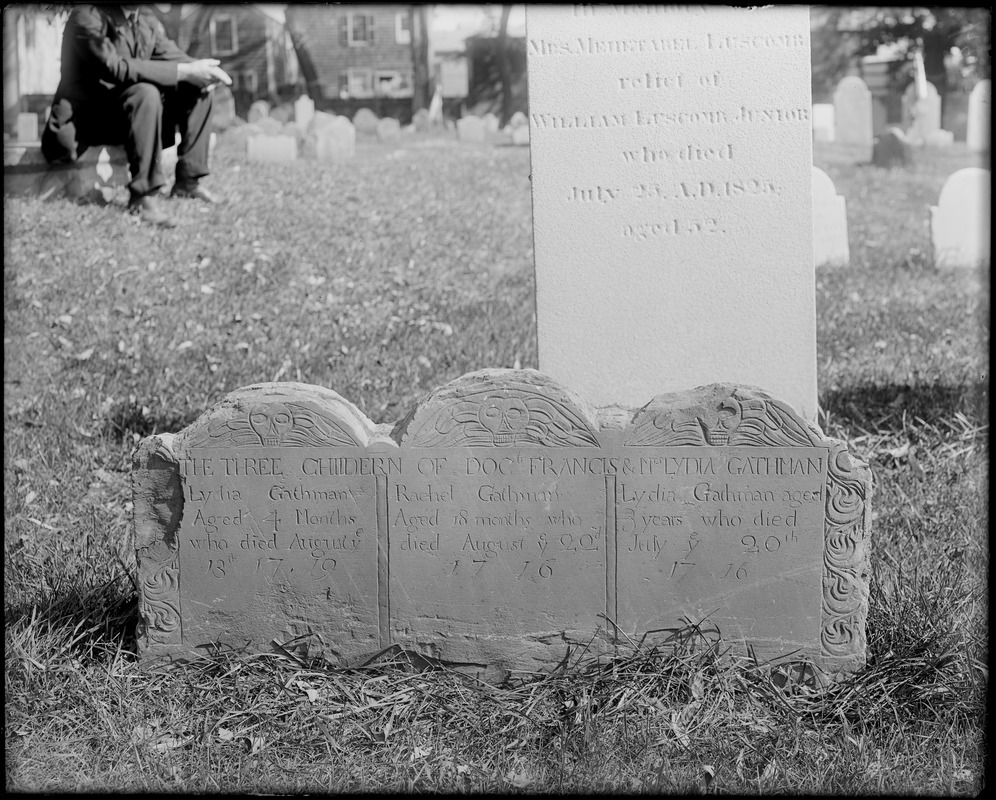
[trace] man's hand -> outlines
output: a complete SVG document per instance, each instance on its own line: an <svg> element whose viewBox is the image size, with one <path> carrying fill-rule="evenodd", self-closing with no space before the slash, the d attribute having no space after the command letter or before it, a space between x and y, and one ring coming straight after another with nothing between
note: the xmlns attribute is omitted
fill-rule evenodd
<svg viewBox="0 0 996 800"><path fill-rule="evenodd" d="M182 62L178 64L177 81L190 83L199 88L208 88L220 83L231 85L233 80L219 66L220 62L216 59L200 59L190 62Z"/></svg>

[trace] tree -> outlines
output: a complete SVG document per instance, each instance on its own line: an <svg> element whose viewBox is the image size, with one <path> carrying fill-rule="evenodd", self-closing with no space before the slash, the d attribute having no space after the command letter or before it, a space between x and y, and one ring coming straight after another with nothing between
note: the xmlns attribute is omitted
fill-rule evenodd
<svg viewBox="0 0 996 800"><path fill-rule="evenodd" d="M946 60L953 48L958 47L977 80L989 77L989 34L991 22L991 12L988 7L957 8L951 7L879 7L865 10L868 16L858 29L859 55L872 55L881 44L898 45L900 57L911 65L916 48L922 49L926 77L943 97L952 87Z"/></svg>
<svg viewBox="0 0 996 800"><path fill-rule="evenodd" d="M501 101L500 126L504 127L509 121L511 116L512 96L512 87L511 68L508 49L508 22L511 11L511 5L504 4L502 8L498 32L497 49L497 58L502 90Z"/></svg>
<svg viewBox="0 0 996 800"><path fill-rule="evenodd" d="M411 43L413 67L413 87L412 108L413 114L420 109L428 108L431 95L429 88L430 78L428 69L429 61L428 50L429 44L427 19L428 7L424 5L412 5L410 9L410 23Z"/></svg>

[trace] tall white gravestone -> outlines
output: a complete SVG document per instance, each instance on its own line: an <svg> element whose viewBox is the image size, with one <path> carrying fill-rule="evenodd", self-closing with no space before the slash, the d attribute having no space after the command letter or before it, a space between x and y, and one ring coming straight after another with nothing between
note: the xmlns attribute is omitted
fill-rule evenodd
<svg viewBox="0 0 996 800"><path fill-rule="evenodd" d="M530 136L540 369L599 404L640 404L652 392L681 390L716 381L743 381L758 385L813 420L817 412L811 168L812 162L809 15L805 7L731 8L646 6L529 6L527 12Z"/></svg>

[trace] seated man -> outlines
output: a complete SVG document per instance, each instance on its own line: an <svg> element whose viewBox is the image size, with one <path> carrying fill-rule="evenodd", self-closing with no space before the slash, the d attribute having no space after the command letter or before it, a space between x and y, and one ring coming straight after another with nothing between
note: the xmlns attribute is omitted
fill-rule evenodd
<svg viewBox="0 0 996 800"><path fill-rule="evenodd" d="M208 172L209 124L212 104L210 88L217 83L231 84L231 80L214 59L193 60L167 38L164 28L150 8L133 5L86 5L73 6L64 32L61 55L61 79L42 138L42 152L49 162L73 162L91 145L124 144L131 173L129 211L154 224L173 228L174 220L154 203L152 197L165 183L161 167L162 147L173 145L177 127L181 136L172 196L215 202L215 198L198 183Z"/></svg>

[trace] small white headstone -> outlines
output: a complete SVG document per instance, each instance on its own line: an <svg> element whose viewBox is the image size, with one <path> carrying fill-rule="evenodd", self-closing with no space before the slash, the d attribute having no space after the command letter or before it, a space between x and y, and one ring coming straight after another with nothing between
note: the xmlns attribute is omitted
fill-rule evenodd
<svg viewBox="0 0 996 800"><path fill-rule="evenodd" d="M17 122L16 133L18 142L33 142L38 141L39 137L38 129L39 125L38 117L37 113L32 113L22 112L17 115Z"/></svg>
<svg viewBox="0 0 996 800"><path fill-rule="evenodd" d="M511 128L511 136L512 144L519 146L527 146L530 142L530 135L528 125Z"/></svg>
<svg viewBox="0 0 996 800"><path fill-rule="evenodd" d="M494 134L498 132L500 126L500 122L498 116L490 111L482 117L485 127L486 132L489 134Z"/></svg>
<svg viewBox="0 0 996 800"><path fill-rule="evenodd" d="M524 113L520 111L516 111L511 117L508 124L512 129L519 127L528 126L528 119Z"/></svg>
<svg viewBox="0 0 996 800"><path fill-rule="evenodd" d="M975 268L984 263L990 263L991 231L991 170L974 167L958 170L949 177L943 186L937 206L931 207L931 228L935 265L939 268Z"/></svg>
<svg viewBox="0 0 996 800"><path fill-rule="evenodd" d="M357 133L360 134L375 135L377 130L378 117L371 109L364 107L357 110L352 119L352 123Z"/></svg>
<svg viewBox="0 0 996 800"><path fill-rule="evenodd" d="M833 181L824 171L814 166L812 169L814 253L814 266L846 266L849 262L849 249L845 198L837 194Z"/></svg>
<svg viewBox="0 0 996 800"><path fill-rule="evenodd" d="M840 144L866 149L870 158L873 141L873 127L871 94L863 80L857 76L847 76L840 81L834 93L835 129L835 141Z"/></svg>
<svg viewBox="0 0 996 800"><path fill-rule="evenodd" d="M315 131L313 135L315 142L315 156L319 161L334 162L340 162L355 156L356 136L355 126L345 117L336 117L331 123L323 125Z"/></svg>
<svg viewBox="0 0 996 800"><path fill-rule="evenodd" d="M297 139L293 136L279 135L258 135L247 140L247 154L248 160L258 162L294 162L297 157Z"/></svg>
<svg viewBox="0 0 996 800"><path fill-rule="evenodd" d="M308 95L302 95L295 101L294 108L294 120L298 125L302 131L307 130L310 123L315 114L315 107L314 102Z"/></svg>
<svg viewBox="0 0 996 800"><path fill-rule="evenodd" d="M484 142L486 139L486 132L485 125L482 119L474 115L471 115L463 117L457 121L457 129L458 137L461 141L468 142Z"/></svg>
<svg viewBox="0 0 996 800"><path fill-rule="evenodd" d="M247 116L247 122L252 123L257 123L262 119L268 117L270 113L270 106L268 102L264 100L255 100L250 107Z"/></svg>
<svg viewBox="0 0 996 800"><path fill-rule="evenodd" d="M397 119L386 117L378 121L376 129L377 139L383 142L392 142L396 141L400 138L401 126Z"/></svg>
<svg viewBox="0 0 996 800"><path fill-rule="evenodd" d="M813 104L813 136L815 142L833 142L835 138L834 107L832 104Z"/></svg>
<svg viewBox="0 0 996 800"><path fill-rule="evenodd" d="M977 83L970 94L968 104L968 117L966 139L968 148L975 152L986 152L990 151L991 127L991 82L988 78Z"/></svg>

